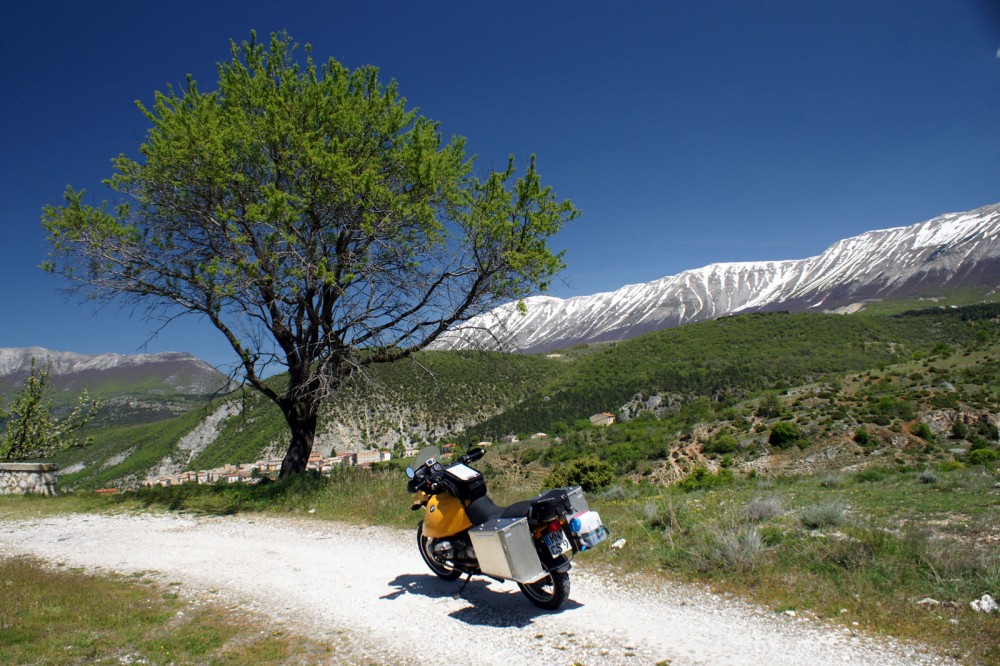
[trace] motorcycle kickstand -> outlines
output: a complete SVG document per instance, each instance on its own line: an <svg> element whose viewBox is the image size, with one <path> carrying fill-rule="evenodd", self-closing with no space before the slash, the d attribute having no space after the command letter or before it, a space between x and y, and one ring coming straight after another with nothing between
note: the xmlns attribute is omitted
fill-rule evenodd
<svg viewBox="0 0 1000 666"><path fill-rule="evenodd" d="M464 591L467 586L471 580L472 573L467 573L465 581L461 587L458 591L454 596L455 600L461 598Z"/></svg>

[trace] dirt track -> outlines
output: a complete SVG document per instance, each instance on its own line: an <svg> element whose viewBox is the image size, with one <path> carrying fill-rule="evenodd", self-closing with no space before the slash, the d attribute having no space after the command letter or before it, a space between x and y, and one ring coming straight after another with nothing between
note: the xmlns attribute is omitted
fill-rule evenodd
<svg viewBox="0 0 1000 666"><path fill-rule="evenodd" d="M193 518L170 515L75 515L28 521L0 521L0 556L29 553L55 563L123 573L152 572L163 583L179 584L181 593L197 602L208 600L258 612L292 631L332 642L347 663L360 660L394 664L633 664L744 664L756 666L787 664L951 664L921 648L865 636L741 604L688 586L660 585L652 589L636 580L618 580L573 569L570 601L557 614L540 611L526 601L513 584L474 579L457 598L461 582L442 582L425 569L408 532L376 527L361 528L314 521L243 517Z"/></svg>

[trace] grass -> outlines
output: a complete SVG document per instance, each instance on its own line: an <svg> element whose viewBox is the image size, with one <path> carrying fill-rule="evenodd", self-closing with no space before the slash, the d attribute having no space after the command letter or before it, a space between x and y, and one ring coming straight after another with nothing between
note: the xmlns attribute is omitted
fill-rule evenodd
<svg viewBox="0 0 1000 666"><path fill-rule="evenodd" d="M212 606L193 606L179 599L177 594L140 575L127 577L102 577L55 569L29 558L0 559L0 586L3 590L3 602L0 606L0 661L6 664L59 664L110 663L243 665L248 663L271 665L310 663L350 663L331 646L287 634L242 611L237 613Z"/></svg>
<svg viewBox="0 0 1000 666"><path fill-rule="evenodd" d="M914 470L880 471L876 478L863 475L829 484L825 475L770 478L741 478L724 487L689 493L642 484L613 488L590 500L614 531L614 538L624 537L628 544L621 550L597 549L587 558L626 569L660 570L677 579L707 583L718 590L737 594L777 610L806 610L827 621L882 634L928 642L965 663L1000 664L1000 624L996 617L974 613L967 604L985 593L1000 593L1000 551L990 546L1000 535L998 472L981 468L937 470L938 483L922 484ZM943 603L932 611L915 602L928 596Z"/></svg>
<svg viewBox="0 0 1000 666"><path fill-rule="evenodd" d="M645 483L624 483L588 496L612 531L612 540L626 538L625 549L596 548L579 559L584 566L655 572L679 580L705 583L778 610L808 611L826 620L867 631L929 642L966 663L1000 664L993 646L1000 644L1000 624L996 618L973 613L967 603L987 593L1000 597L1000 552L987 546L1000 535L1000 516L997 511L1000 475L995 468L946 465L934 469L936 483L921 483L917 470L881 468L877 474L842 475L832 484L828 474L767 478L740 475L724 485L686 492ZM420 516L408 510L410 501L400 469L343 469L330 478L308 476L255 485L223 484L150 489L105 497L83 492L56 498L0 498L0 517L30 517L60 511L120 511L157 509L220 515L250 512L412 528ZM541 477L525 467L490 473L491 493L499 503L524 498L541 488ZM928 596L943 603L932 610L915 602ZM482 469L502 469L494 453L490 453Z"/></svg>

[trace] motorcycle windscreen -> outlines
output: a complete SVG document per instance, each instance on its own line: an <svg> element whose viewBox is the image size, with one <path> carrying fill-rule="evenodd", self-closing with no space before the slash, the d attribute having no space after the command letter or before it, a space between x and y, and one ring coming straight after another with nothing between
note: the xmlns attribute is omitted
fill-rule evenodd
<svg viewBox="0 0 1000 666"><path fill-rule="evenodd" d="M435 446L430 446L420 450L415 460L411 466L415 471L426 463L430 458L440 459L440 449Z"/></svg>
<svg viewBox="0 0 1000 666"><path fill-rule="evenodd" d="M436 538L449 537L469 529L472 525L462 503L452 495L446 494L432 496L425 508L425 512L423 533L425 537Z"/></svg>

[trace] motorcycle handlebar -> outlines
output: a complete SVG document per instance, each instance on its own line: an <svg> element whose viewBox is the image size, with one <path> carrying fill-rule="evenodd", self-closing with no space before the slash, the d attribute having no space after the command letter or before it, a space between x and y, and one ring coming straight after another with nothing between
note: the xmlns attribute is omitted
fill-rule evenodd
<svg viewBox="0 0 1000 666"><path fill-rule="evenodd" d="M482 458L485 454L485 450L481 448L477 447L472 449L465 455L461 456L460 461L464 464L476 461Z"/></svg>

